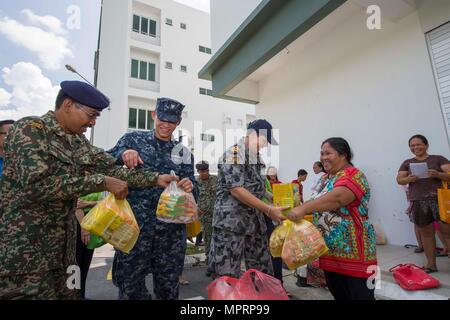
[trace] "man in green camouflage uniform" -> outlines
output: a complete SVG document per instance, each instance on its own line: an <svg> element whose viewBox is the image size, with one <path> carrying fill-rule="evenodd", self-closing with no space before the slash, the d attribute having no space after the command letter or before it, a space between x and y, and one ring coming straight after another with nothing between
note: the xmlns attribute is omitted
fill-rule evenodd
<svg viewBox="0 0 450 320"><path fill-rule="evenodd" d="M92 192L107 191L112 192L119 199L125 198L128 191L128 183L132 186L146 187L155 185L166 186L173 178L150 171L129 170L115 164L115 159L100 149L92 146L83 135L87 128L93 126L101 110L109 106L109 101L100 91L85 83L77 81L63 81L56 101L55 112L50 111L42 117L27 117L16 122L9 131L4 145L5 153L4 174L0 189L0 299L73 299L79 297L79 290L71 289L70 283L73 273L68 267L75 265L76 227L75 206L78 197Z"/></svg>
<svg viewBox="0 0 450 320"><path fill-rule="evenodd" d="M216 194L217 180L217 176L210 175L209 170L209 165L207 161L202 161L196 164L196 168L199 175L197 178L197 182L199 187L199 198L198 205L200 217L200 221L202 225L202 230L205 241L205 251L207 266L208 264L208 257L210 249L211 240L212 234L212 223L215 199ZM210 276L212 272L208 269L205 276Z"/></svg>

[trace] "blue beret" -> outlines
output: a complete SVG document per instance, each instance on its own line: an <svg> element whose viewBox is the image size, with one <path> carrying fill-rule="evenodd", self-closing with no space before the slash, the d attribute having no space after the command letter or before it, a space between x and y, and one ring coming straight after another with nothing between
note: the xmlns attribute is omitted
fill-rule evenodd
<svg viewBox="0 0 450 320"><path fill-rule="evenodd" d="M185 107L186 106L175 100L167 98L157 98L156 113L159 120L170 122L177 123L181 121L182 117L182 112Z"/></svg>
<svg viewBox="0 0 450 320"><path fill-rule="evenodd" d="M60 85L61 89L67 96L76 101L84 105L97 110L101 111L109 106L110 102L108 98L104 94L94 87L84 82L78 81L63 81Z"/></svg>

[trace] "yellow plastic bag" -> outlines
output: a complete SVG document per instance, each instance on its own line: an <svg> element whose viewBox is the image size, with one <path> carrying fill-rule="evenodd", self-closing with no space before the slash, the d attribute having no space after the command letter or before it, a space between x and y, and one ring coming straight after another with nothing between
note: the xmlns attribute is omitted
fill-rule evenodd
<svg viewBox="0 0 450 320"><path fill-rule="evenodd" d="M443 188L438 188L438 198L439 210L440 218L443 222L450 223L450 189L449 191L447 182L443 181L442 180Z"/></svg>
<svg viewBox="0 0 450 320"><path fill-rule="evenodd" d="M303 219L301 221L292 223L284 242L281 257L290 270L296 269L300 266L304 265L313 261L329 251L319 230L311 223Z"/></svg>
<svg viewBox="0 0 450 320"><path fill-rule="evenodd" d="M162 221L172 223L182 223L187 224L198 220L197 206L192 193L186 193L177 186L176 182L172 181L161 195L158 204L156 214L157 218ZM172 175L175 175L174 171L170 171Z"/></svg>
<svg viewBox="0 0 450 320"><path fill-rule="evenodd" d="M110 193L94 207L89 212L83 219L81 223L81 227L99 236L107 242L114 246L115 248L124 252L129 253L136 243L140 230L129 203L125 200L116 200L113 194Z"/></svg>
<svg viewBox="0 0 450 320"><path fill-rule="evenodd" d="M273 187L273 205L280 207L284 207L286 206L290 208L283 210L283 214L287 216L291 209L300 204L300 200L299 191L298 185L293 183L287 183L285 184L273 184L272 189Z"/></svg>
<svg viewBox="0 0 450 320"><path fill-rule="evenodd" d="M186 225L186 237L195 237L200 233L201 229L201 224L199 220L197 220L193 222Z"/></svg>
<svg viewBox="0 0 450 320"><path fill-rule="evenodd" d="M284 220L281 224L274 229L270 237L269 244L269 248L272 256L275 257L281 257L282 255L282 250L284 243L286 237L291 227L292 223L292 221L288 220Z"/></svg>

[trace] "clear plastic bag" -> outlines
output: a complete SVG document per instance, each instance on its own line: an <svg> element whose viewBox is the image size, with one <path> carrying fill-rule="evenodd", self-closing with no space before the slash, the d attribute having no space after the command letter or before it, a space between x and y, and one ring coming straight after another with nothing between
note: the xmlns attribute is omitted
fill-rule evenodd
<svg viewBox="0 0 450 320"><path fill-rule="evenodd" d="M329 251L319 230L310 222L303 219L301 221L292 223L284 242L281 257L290 270L296 269L300 266L304 265L313 261Z"/></svg>
<svg viewBox="0 0 450 320"><path fill-rule="evenodd" d="M90 232L99 236L104 240L112 245L117 249L127 253L129 253L136 243L140 230L131 208L127 200L118 200L110 193L94 207L89 212L83 219L81 223L81 227Z"/></svg>
<svg viewBox="0 0 450 320"><path fill-rule="evenodd" d="M156 215L159 220L170 223L178 223L187 224L198 220L198 212L196 203L192 193L187 193L178 187L176 182L172 181L169 185L163 192L160 197L156 211ZM171 175L175 175L174 171L171 171Z"/></svg>
<svg viewBox="0 0 450 320"><path fill-rule="evenodd" d="M275 228L270 236L269 244L269 248L271 253L273 257L281 257L282 255L282 251L285 239L291 227L292 221L288 220L284 220L280 225Z"/></svg>

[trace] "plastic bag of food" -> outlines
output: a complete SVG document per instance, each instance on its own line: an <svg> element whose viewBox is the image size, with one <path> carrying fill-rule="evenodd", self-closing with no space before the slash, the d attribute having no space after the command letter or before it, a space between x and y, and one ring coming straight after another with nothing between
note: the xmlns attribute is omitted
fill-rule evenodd
<svg viewBox="0 0 450 320"><path fill-rule="evenodd" d="M117 249L126 253L129 253L136 243L140 230L129 203L125 200L119 200L115 199L114 195L110 193L94 207L89 212L83 219L81 223L81 227L90 232L99 236L104 240L112 245Z"/></svg>
<svg viewBox="0 0 450 320"><path fill-rule="evenodd" d="M269 244L269 248L272 256L275 257L281 257L282 255L282 251L285 239L291 227L292 221L288 220L284 220L280 225L275 228L270 236Z"/></svg>
<svg viewBox="0 0 450 320"><path fill-rule="evenodd" d="M107 242L102 239L101 237L94 233L90 233L90 236L88 244L86 245L87 249L93 250L102 246L106 244Z"/></svg>
<svg viewBox="0 0 450 320"><path fill-rule="evenodd" d="M300 200L299 191L298 185L293 183L286 183L284 184L273 184L272 189L273 187L273 204L278 207L290 207L282 211L283 215L287 216L291 209L300 204Z"/></svg>
<svg viewBox="0 0 450 320"><path fill-rule="evenodd" d="M291 271L301 266L311 262L329 251L319 230L311 223L303 219L301 221L292 223L284 242L281 258Z"/></svg>
<svg viewBox="0 0 450 320"><path fill-rule="evenodd" d="M178 187L176 182L172 181L169 185L163 192L160 197L157 208L156 215L159 220L171 223L182 223L187 224L192 222L198 220L197 206L192 193L187 193ZM174 171L171 171L171 175L175 175Z"/></svg>

